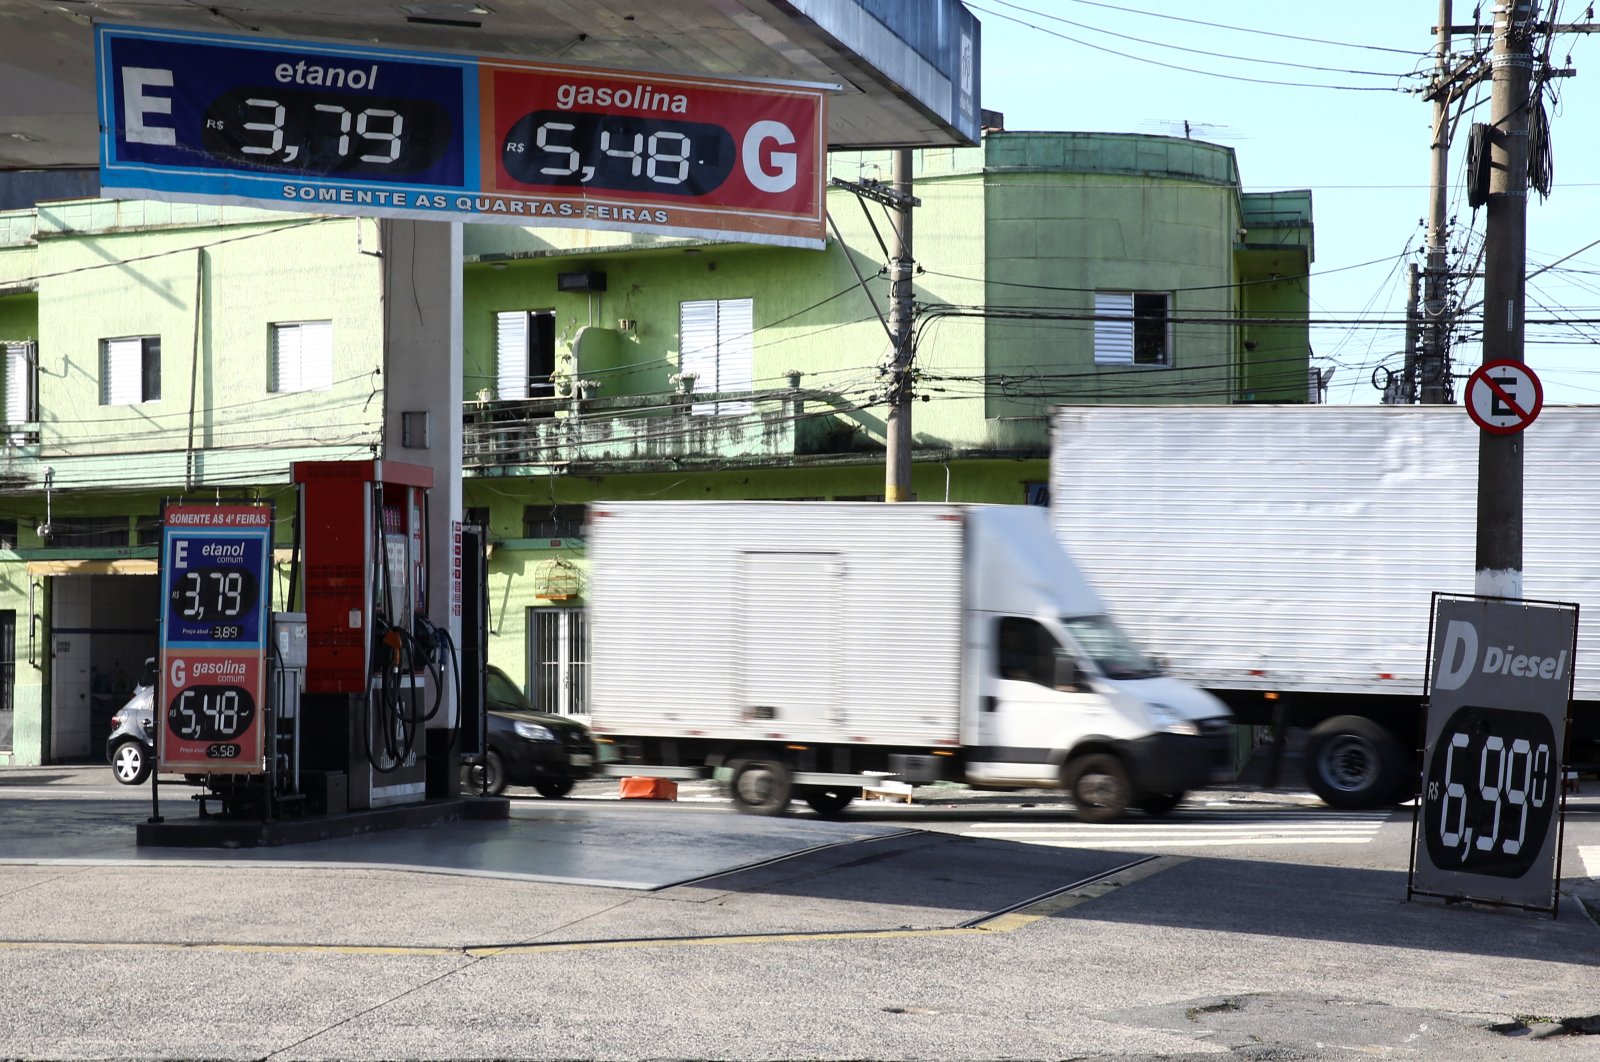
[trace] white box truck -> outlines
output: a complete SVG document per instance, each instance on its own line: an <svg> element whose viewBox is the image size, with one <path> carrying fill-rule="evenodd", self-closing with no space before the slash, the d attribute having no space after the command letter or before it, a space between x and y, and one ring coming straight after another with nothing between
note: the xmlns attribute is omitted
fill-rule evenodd
<svg viewBox="0 0 1600 1062"><path fill-rule="evenodd" d="M1221 697L1239 723L1275 727L1280 751L1291 727L1305 728L1304 781L1328 804L1343 807L1382 806L1414 793L1432 593L1474 593L1479 430L1459 406L1340 406L1062 407L1052 413L1051 507L1054 530L1133 636L1161 649L1174 674ZM1592 768L1600 759L1600 626L1584 619L1600 613L1600 408L1548 406L1524 434L1524 598L1581 603L1571 759Z"/></svg>
<svg viewBox="0 0 1600 1062"><path fill-rule="evenodd" d="M1230 721L1219 700L1163 675L1122 633L1054 537L1043 508L1020 506L740 501L595 503L589 512L591 721L612 774L701 778L720 770L740 811L778 815L798 798L823 815L838 814L866 787L896 781L915 785L950 779L989 788L1063 787L1087 821L1113 820L1132 804L1157 815L1172 810L1186 790L1221 779L1231 766Z"/></svg>

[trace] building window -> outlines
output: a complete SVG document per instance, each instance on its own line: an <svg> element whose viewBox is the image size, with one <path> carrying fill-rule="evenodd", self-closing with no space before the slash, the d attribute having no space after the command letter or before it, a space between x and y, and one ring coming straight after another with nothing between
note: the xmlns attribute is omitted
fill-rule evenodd
<svg viewBox="0 0 1600 1062"><path fill-rule="evenodd" d="M695 375L694 391L713 393L747 391L753 389L753 299L687 301L680 304L680 372ZM747 401L696 403L693 407L694 414L741 415L753 411L753 402Z"/></svg>
<svg viewBox="0 0 1600 1062"><path fill-rule="evenodd" d="M463 526L480 528L486 536L489 529L491 512L490 507L465 507L463 515Z"/></svg>
<svg viewBox="0 0 1600 1062"><path fill-rule="evenodd" d="M14 550L18 548L18 521L14 518L0 519L0 550Z"/></svg>
<svg viewBox="0 0 1600 1062"><path fill-rule="evenodd" d="M159 337L146 336L103 340L101 344L101 405L130 405L158 401L161 397L161 345Z"/></svg>
<svg viewBox="0 0 1600 1062"><path fill-rule="evenodd" d="M1162 292L1097 292L1095 296L1094 355L1096 364L1165 366L1171 363L1170 295Z"/></svg>
<svg viewBox="0 0 1600 1062"><path fill-rule="evenodd" d="M1025 481L1023 485L1024 489L1024 503L1033 506L1050 507L1050 493L1048 483L1043 481Z"/></svg>
<svg viewBox="0 0 1600 1062"><path fill-rule="evenodd" d="M554 714L578 715L587 714L588 640L585 611L580 608L554 607L528 607L528 659L532 702L535 710Z"/></svg>
<svg viewBox="0 0 1600 1062"><path fill-rule="evenodd" d="M268 391L275 393L293 393L330 389L333 381L331 321L305 321L271 324L271 375Z"/></svg>
<svg viewBox="0 0 1600 1062"><path fill-rule="evenodd" d="M523 520L523 537L530 539L567 539L582 537L587 508L583 505L559 504L526 505Z"/></svg>
<svg viewBox="0 0 1600 1062"><path fill-rule="evenodd" d="M37 395L37 365L36 348L32 342L4 343L5 399L5 421L12 429L7 436L7 441L13 445L20 445L31 441L27 432L19 430L20 425L38 422Z"/></svg>
<svg viewBox="0 0 1600 1062"><path fill-rule="evenodd" d="M125 549L130 546L131 517L124 516L81 516L53 517L49 526L50 532L47 543L51 548L62 549L112 548Z"/></svg>
<svg viewBox="0 0 1600 1062"><path fill-rule="evenodd" d="M160 546L164 526L162 516L139 516L135 518L134 535L134 545L139 547L154 546Z"/></svg>
<svg viewBox="0 0 1600 1062"><path fill-rule="evenodd" d="M530 311L521 310L496 313L496 394L501 401L554 398L555 340L555 316L553 311Z"/></svg>

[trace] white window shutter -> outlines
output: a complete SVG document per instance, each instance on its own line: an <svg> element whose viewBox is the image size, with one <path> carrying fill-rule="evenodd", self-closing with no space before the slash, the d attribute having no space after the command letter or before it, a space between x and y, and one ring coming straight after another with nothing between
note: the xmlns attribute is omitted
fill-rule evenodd
<svg viewBox="0 0 1600 1062"><path fill-rule="evenodd" d="M327 389L332 387L332 321L310 321L272 325L273 362L271 390L276 393L291 393Z"/></svg>
<svg viewBox="0 0 1600 1062"><path fill-rule="evenodd" d="M719 305L718 334L718 391L753 391L753 299L723 300ZM753 412L753 401L737 401L720 403L717 412L723 415L743 415Z"/></svg>
<svg viewBox="0 0 1600 1062"><path fill-rule="evenodd" d="M109 405L132 405L142 402L143 341L139 338L105 340L105 370L102 382L102 403Z"/></svg>
<svg viewBox="0 0 1600 1062"><path fill-rule="evenodd" d="M697 375L694 385L695 392L714 392L720 390L718 379L718 305L716 301L687 301L680 304L679 371L684 374L693 373ZM698 403L693 408L694 414L707 414L715 412L715 403Z"/></svg>
<svg viewBox="0 0 1600 1062"><path fill-rule="evenodd" d="M686 301L680 304L680 372L697 374L694 388L697 393L753 390L753 299ZM749 401L696 403L693 407L694 414L742 415L753 411L753 403Z"/></svg>
<svg viewBox="0 0 1600 1062"><path fill-rule="evenodd" d="M528 399L530 393L529 382L529 315L527 311L497 312L496 319L496 397L502 400Z"/></svg>
<svg viewBox="0 0 1600 1062"><path fill-rule="evenodd" d="M301 346L301 390L322 390L331 388L333 379L332 321L313 321L302 323L299 327Z"/></svg>
<svg viewBox="0 0 1600 1062"><path fill-rule="evenodd" d="M17 425L34 421L32 345L28 343L15 343L5 345L5 419L8 424Z"/></svg>
<svg viewBox="0 0 1600 1062"><path fill-rule="evenodd" d="M1131 292L1096 293L1094 301L1094 359L1097 364L1133 364L1134 331L1133 320L1133 297Z"/></svg>
<svg viewBox="0 0 1600 1062"><path fill-rule="evenodd" d="M301 369L302 363L301 349L302 337L300 329L295 325L282 324L273 326L272 332L273 344L273 381L271 390L276 393L291 393L303 390Z"/></svg>

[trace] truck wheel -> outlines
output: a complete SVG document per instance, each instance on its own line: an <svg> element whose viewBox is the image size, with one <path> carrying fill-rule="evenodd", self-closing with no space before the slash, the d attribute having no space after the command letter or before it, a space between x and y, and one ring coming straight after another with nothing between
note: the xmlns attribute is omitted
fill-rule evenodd
<svg viewBox="0 0 1600 1062"><path fill-rule="evenodd" d="M570 779L554 780L534 783L533 787L540 796L547 799L559 799L569 795L576 783Z"/></svg>
<svg viewBox="0 0 1600 1062"><path fill-rule="evenodd" d="M1113 754L1097 753L1081 757L1068 763L1064 770L1067 787L1076 806L1077 817L1083 822L1102 823L1114 821L1126 811L1131 799L1131 788L1127 772L1121 761Z"/></svg>
<svg viewBox="0 0 1600 1062"><path fill-rule="evenodd" d="M1345 809L1377 808L1394 803L1404 790L1406 779L1406 758L1401 746L1387 730L1371 720L1356 715L1328 719L1311 730L1306 749L1306 778L1310 789L1330 807Z"/></svg>
<svg viewBox="0 0 1600 1062"><path fill-rule="evenodd" d="M1187 794L1181 790L1176 792L1166 793L1148 793L1141 796L1137 802L1137 806L1147 814L1153 817L1167 816L1177 809Z"/></svg>
<svg viewBox="0 0 1600 1062"><path fill-rule="evenodd" d="M822 818L832 818L838 816L859 794L859 790L851 788L833 788L817 787L805 793L803 799Z"/></svg>
<svg viewBox="0 0 1600 1062"><path fill-rule="evenodd" d="M730 791L737 810L745 813L772 816L781 815L787 810L792 791L791 775L787 767L779 761L754 759L740 761L731 765Z"/></svg>

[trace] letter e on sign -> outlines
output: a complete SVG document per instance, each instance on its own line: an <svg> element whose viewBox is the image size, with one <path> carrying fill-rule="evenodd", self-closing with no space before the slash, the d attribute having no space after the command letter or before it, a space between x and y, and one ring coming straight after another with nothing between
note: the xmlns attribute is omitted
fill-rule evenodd
<svg viewBox="0 0 1600 1062"><path fill-rule="evenodd" d="M1496 434L1512 434L1522 431L1532 423L1542 406L1542 385L1531 369L1523 363L1508 359L1486 363L1473 372L1466 385L1465 405L1469 414L1482 430Z"/></svg>

